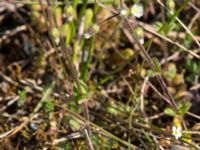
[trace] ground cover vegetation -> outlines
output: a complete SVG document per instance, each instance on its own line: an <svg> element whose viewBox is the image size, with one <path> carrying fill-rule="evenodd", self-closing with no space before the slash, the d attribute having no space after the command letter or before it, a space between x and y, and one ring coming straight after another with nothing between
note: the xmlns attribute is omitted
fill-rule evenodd
<svg viewBox="0 0 200 150"><path fill-rule="evenodd" d="M0 0L0 149L11 150L17 149L22 150L50 149L77 150L88 149L92 150L117 149L124 150L129 149L148 150L152 149L169 150L192 150L200 149L200 23L200 0L168 0L164 1L158 0Z"/></svg>

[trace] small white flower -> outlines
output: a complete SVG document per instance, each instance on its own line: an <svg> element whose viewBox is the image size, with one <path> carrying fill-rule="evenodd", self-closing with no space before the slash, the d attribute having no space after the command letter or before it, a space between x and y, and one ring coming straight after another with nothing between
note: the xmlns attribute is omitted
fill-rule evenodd
<svg viewBox="0 0 200 150"><path fill-rule="evenodd" d="M182 135L182 131L181 133L182 129L179 125L178 127L174 126L172 128L172 134L176 137L174 138L179 139Z"/></svg>
<svg viewBox="0 0 200 150"><path fill-rule="evenodd" d="M89 31L84 34L85 39L88 39L98 33L100 29L99 25L95 24L90 28L87 30Z"/></svg>
<svg viewBox="0 0 200 150"><path fill-rule="evenodd" d="M139 39L140 44L142 44L143 46L144 42L144 38L140 38L142 39Z"/></svg>
<svg viewBox="0 0 200 150"><path fill-rule="evenodd" d="M89 39L92 35L89 33L85 33L84 35L85 39Z"/></svg>
<svg viewBox="0 0 200 150"><path fill-rule="evenodd" d="M126 16L127 14L127 10L126 9L122 9L120 12L121 17L122 16Z"/></svg>
<svg viewBox="0 0 200 150"><path fill-rule="evenodd" d="M135 16L137 18L139 18L143 16L144 10L143 6L140 4L134 4L131 8L131 14Z"/></svg>

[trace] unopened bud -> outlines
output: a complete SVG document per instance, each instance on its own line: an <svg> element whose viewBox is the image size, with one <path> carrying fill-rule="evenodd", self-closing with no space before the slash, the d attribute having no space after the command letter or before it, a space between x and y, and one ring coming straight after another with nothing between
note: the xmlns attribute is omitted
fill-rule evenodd
<svg viewBox="0 0 200 150"><path fill-rule="evenodd" d="M95 24L90 28L89 28L88 32L85 33L84 36L87 40L88 39L92 36L99 32L100 28L99 25Z"/></svg>
<svg viewBox="0 0 200 150"><path fill-rule="evenodd" d="M56 44L57 46L59 44L60 40L59 36L60 38L59 30L57 28L53 28L51 33L54 41Z"/></svg>
<svg viewBox="0 0 200 150"><path fill-rule="evenodd" d="M137 39L138 39L141 44L144 44L144 32L142 28L140 27L136 27L134 31Z"/></svg>
<svg viewBox="0 0 200 150"><path fill-rule="evenodd" d="M175 3L174 0L167 0L166 3L167 8L172 12L174 12L175 7Z"/></svg>
<svg viewBox="0 0 200 150"><path fill-rule="evenodd" d="M69 22L70 22L76 18L76 12L73 7L74 6L69 5L71 6L66 6L65 8L65 12L67 16Z"/></svg>
<svg viewBox="0 0 200 150"><path fill-rule="evenodd" d="M93 15L93 10L91 9L87 9L85 12L85 17L84 24L85 30L89 30L87 29L91 26L93 17L94 13Z"/></svg>

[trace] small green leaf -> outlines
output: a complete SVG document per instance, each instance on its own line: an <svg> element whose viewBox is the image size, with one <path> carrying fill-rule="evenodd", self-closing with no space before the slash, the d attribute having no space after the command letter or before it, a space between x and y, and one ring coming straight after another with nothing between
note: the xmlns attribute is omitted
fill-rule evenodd
<svg viewBox="0 0 200 150"><path fill-rule="evenodd" d="M164 75L165 79L172 80L174 79L177 73L177 69L175 64L173 63L169 63L167 67L167 71L166 69L163 73L163 77Z"/></svg>
<svg viewBox="0 0 200 150"><path fill-rule="evenodd" d="M65 150L69 150L73 149L71 142L69 142L67 141L65 146Z"/></svg>
<svg viewBox="0 0 200 150"><path fill-rule="evenodd" d="M163 35L165 35L165 33L162 29L161 31L162 26L164 26L164 24L160 22L155 22L154 26L157 32L158 32Z"/></svg>
<svg viewBox="0 0 200 150"><path fill-rule="evenodd" d="M81 100L86 98L88 96L89 92L88 87L84 81L82 80L81 79L79 83L80 85L80 89L79 89L77 84L75 84L74 89L74 96L77 101L81 101ZM80 90L82 91L79 91Z"/></svg>
<svg viewBox="0 0 200 150"><path fill-rule="evenodd" d="M192 143L192 137L190 133L184 133L181 139L182 140L188 143Z"/></svg>
<svg viewBox="0 0 200 150"><path fill-rule="evenodd" d="M100 84L104 84L109 81L113 79L113 76L108 76L100 80Z"/></svg>
<svg viewBox="0 0 200 150"><path fill-rule="evenodd" d="M80 129L80 125L76 120L72 119L70 121L69 119L69 124L73 131L79 130Z"/></svg>
<svg viewBox="0 0 200 150"><path fill-rule="evenodd" d="M168 22L163 30L165 33L166 36L169 32L173 31L173 30L177 25L174 23L176 22L169 22L169 24Z"/></svg>
<svg viewBox="0 0 200 150"><path fill-rule="evenodd" d="M183 43L186 48L190 48L191 44L192 44L193 40L189 33L187 33L185 38L184 39ZM195 33L194 32L194 34L195 34Z"/></svg>
<svg viewBox="0 0 200 150"><path fill-rule="evenodd" d="M48 87L48 88L43 91L43 93L42 97L40 101L35 107L33 111L33 114L37 113L42 107L44 103L48 101L52 93L55 86L55 81L53 81L51 85L51 86Z"/></svg>
<svg viewBox="0 0 200 150"><path fill-rule="evenodd" d="M156 71L157 72L161 72L161 67L159 66L161 66L157 58L153 57L155 58L152 58L152 60L154 64Z"/></svg>
<svg viewBox="0 0 200 150"><path fill-rule="evenodd" d="M22 91L20 90L18 91L19 99L17 103L17 104L20 108L23 104L24 106L25 100L26 102L26 97L27 97L26 93L23 89Z"/></svg>
<svg viewBox="0 0 200 150"><path fill-rule="evenodd" d="M119 111L115 108L110 106L108 107L107 108L107 112L110 113L110 114L115 116L119 115Z"/></svg>
<svg viewBox="0 0 200 150"><path fill-rule="evenodd" d="M77 101L69 101L68 105L70 110L77 113L78 114L80 114L82 112L81 107L75 102Z"/></svg>
<svg viewBox="0 0 200 150"><path fill-rule="evenodd" d="M159 75L159 73L154 71L150 69L148 70L147 71L147 76L149 77L153 77L157 75Z"/></svg>
<svg viewBox="0 0 200 150"><path fill-rule="evenodd" d="M181 116L182 116L187 113L191 106L191 104L188 100L187 102L181 103L178 108L178 111Z"/></svg>
<svg viewBox="0 0 200 150"><path fill-rule="evenodd" d="M197 62L190 60L188 60L186 64L186 69L191 73L199 73L200 71L200 64L197 63Z"/></svg>
<svg viewBox="0 0 200 150"><path fill-rule="evenodd" d="M49 113L54 111L54 103L51 101L46 101L44 107L44 109L45 113Z"/></svg>
<svg viewBox="0 0 200 150"><path fill-rule="evenodd" d="M171 108L167 108L164 110L165 114L166 114L173 117L177 116L176 112L172 109Z"/></svg>

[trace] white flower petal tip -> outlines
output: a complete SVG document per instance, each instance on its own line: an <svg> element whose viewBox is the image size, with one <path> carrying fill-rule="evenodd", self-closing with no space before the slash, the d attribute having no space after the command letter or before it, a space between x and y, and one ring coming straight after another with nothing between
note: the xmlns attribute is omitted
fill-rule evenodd
<svg viewBox="0 0 200 150"><path fill-rule="evenodd" d="M122 16L126 16L128 14L126 9L122 9L120 12L121 17Z"/></svg>
<svg viewBox="0 0 200 150"><path fill-rule="evenodd" d="M172 134L176 137L174 138L179 139L182 135L182 128L180 126L176 127L177 126L173 126L172 129Z"/></svg>
<svg viewBox="0 0 200 150"><path fill-rule="evenodd" d="M89 39L92 35L88 33L85 33L84 35L85 39Z"/></svg>
<svg viewBox="0 0 200 150"><path fill-rule="evenodd" d="M131 8L131 14L137 18L138 18L142 17L144 13L144 9L142 5L140 4L134 4Z"/></svg>
<svg viewBox="0 0 200 150"><path fill-rule="evenodd" d="M144 42L144 38L140 38L142 39L139 39L140 44L142 44L143 46Z"/></svg>

